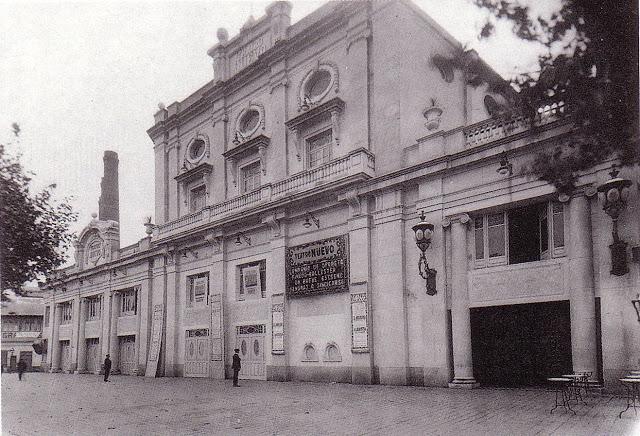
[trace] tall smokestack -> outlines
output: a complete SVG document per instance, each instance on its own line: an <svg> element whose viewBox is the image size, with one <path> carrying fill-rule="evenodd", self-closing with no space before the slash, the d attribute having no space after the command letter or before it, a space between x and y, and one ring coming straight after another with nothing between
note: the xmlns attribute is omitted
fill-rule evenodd
<svg viewBox="0 0 640 436"><path fill-rule="evenodd" d="M104 175L101 181L101 194L99 200L99 220L111 220L119 222L119 195L118 172L118 156L116 152L112 151L105 151L103 159L104 163Z"/></svg>

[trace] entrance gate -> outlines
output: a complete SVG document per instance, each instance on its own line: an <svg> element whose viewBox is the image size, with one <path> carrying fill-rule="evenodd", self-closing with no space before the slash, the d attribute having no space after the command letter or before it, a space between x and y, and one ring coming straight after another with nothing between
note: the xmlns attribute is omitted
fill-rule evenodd
<svg viewBox="0 0 640 436"><path fill-rule="evenodd" d="M210 346L209 329L186 330L185 351L185 377L207 377L209 372Z"/></svg>
<svg viewBox="0 0 640 436"><path fill-rule="evenodd" d="M119 369L121 374L126 375L136 375L136 363L135 342L135 338L134 334L129 336L123 336L119 337Z"/></svg>
<svg viewBox="0 0 640 436"><path fill-rule="evenodd" d="M100 356L101 352L98 338L92 338L86 340L86 368L89 373L99 373L100 369L100 363L101 361Z"/></svg>
<svg viewBox="0 0 640 436"><path fill-rule="evenodd" d="M32 352L30 351L20 351L19 360L21 360L25 362L26 366L26 371L32 371Z"/></svg>
<svg viewBox="0 0 640 436"><path fill-rule="evenodd" d="M60 368L63 372L67 372L71 370L70 366L71 364L71 352L70 341L66 340L64 341L60 341Z"/></svg>
<svg viewBox="0 0 640 436"><path fill-rule="evenodd" d="M266 380L266 369L264 347L266 330L264 325L247 325L237 327L236 344L236 348L240 349L241 367L239 374L239 379L253 379Z"/></svg>

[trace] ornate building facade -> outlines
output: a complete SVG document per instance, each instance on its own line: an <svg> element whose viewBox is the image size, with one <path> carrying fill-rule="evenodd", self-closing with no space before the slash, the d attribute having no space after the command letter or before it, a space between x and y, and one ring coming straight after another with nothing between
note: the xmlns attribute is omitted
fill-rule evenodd
<svg viewBox="0 0 640 436"><path fill-rule="evenodd" d="M491 117L510 93L488 66L480 75L493 86L471 86L476 78L433 60L462 50L460 44L409 0L381 2L332 2L292 25L289 2L271 3L262 19L250 20L234 38L220 28L216 45L207 52L213 60L214 79L185 99L160 108L149 131L155 158L155 224L147 223L148 237L129 247L119 248L118 223L112 218L94 219L79 237L75 265L52 277L46 311L53 321L44 333L48 341L47 364L52 371L98 372L107 352L121 374L223 378L228 376L234 347L239 348L243 364L241 378L474 387L476 383L530 385L572 370L592 371L592 380L607 383L640 364L640 329L632 303L640 281L637 249L640 240L638 168L626 168L620 173L634 184L624 192L626 207L617 220L620 239L627 241L628 272L610 275L611 222L595 189L607 180L611 161L582 174L572 195L559 194L554 187L520 171L540 149L557 146L571 134L571 119L561 102L541 109L536 121ZM412 230L422 214L434 227L422 261ZM417 268L427 261L427 287ZM100 201L111 218L119 213Z"/></svg>

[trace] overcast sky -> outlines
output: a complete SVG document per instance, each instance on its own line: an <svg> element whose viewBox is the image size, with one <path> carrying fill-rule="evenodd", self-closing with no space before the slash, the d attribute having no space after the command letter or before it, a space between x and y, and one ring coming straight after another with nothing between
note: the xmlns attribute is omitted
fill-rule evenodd
<svg viewBox="0 0 640 436"><path fill-rule="evenodd" d="M35 186L57 183L59 195L74 196L73 204L80 216L74 229L78 231L90 221L92 211L97 213L103 151L112 149L120 155L120 188L121 246L132 244L144 236L143 217L154 214L153 144L145 132L153 123L153 116L159 102L167 104L182 99L213 78L211 62L205 51L217 42L216 29L224 26L233 38L250 15L259 18L270 1L98 1L62 2L0 1L0 141L11 141L11 122L18 122L22 129L20 142L11 151L22 150L24 167L36 173ZM499 23L496 36L488 41L479 42L476 37L486 15L472 6L469 0L417 0L417 4L461 42L475 48L486 61L503 76L508 77L518 68L527 71L534 69L538 48L511 36L509 25ZM324 1L294 0L291 21L297 21L322 5ZM548 0L544 4L557 3Z"/></svg>

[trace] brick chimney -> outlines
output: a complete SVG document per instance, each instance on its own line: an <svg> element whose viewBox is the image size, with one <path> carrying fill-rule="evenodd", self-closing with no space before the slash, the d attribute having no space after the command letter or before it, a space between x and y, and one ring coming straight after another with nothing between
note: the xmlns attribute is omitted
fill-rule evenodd
<svg viewBox="0 0 640 436"><path fill-rule="evenodd" d="M111 220L119 222L119 196L118 173L118 164L119 162L117 153L113 151L105 151L103 159L104 163L104 174L101 183L101 194L99 200L99 220Z"/></svg>

